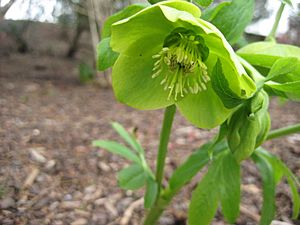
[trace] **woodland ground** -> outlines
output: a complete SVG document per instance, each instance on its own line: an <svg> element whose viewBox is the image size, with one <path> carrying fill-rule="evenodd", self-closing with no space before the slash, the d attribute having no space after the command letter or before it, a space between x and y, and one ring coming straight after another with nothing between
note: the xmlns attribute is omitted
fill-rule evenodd
<svg viewBox="0 0 300 225"><path fill-rule="evenodd" d="M139 111L118 103L115 99L111 88L103 88L92 84L84 85L79 82L77 71L79 60L91 54L88 35L82 37L81 49L75 59L66 59L64 55L67 49L68 35L50 25L38 27L34 25L26 34L29 41L30 53L21 55L14 50L14 42L8 35L0 34L0 207L0 224L60 225L71 224L75 225L86 224L92 225L125 224L140 225L144 212L142 208L141 192L124 191L117 187L116 172L128 163L127 162L102 150L91 146L92 140L101 139L120 140L110 125L110 121L118 121L130 130L137 129L138 138L146 150L148 159L153 168L163 111ZM170 176L172 172L189 154L215 134L217 130L207 131L195 128L177 113L171 138L166 168L166 177ZM259 212L261 205L261 185L257 170L251 161L243 163L243 177L241 215L237 224L242 225L258 224ZM268 142L264 146L282 159L296 175L300 178L300 133L291 136ZM161 219L160 225L178 225L185 224L186 214L191 192L202 175L200 174L176 198ZM274 98L271 103L272 128L278 128L300 121L300 104L288 102L282 105ZM277 220L287 221L291 224L300 224L300 221L290 221L291 213L290 193L287 185L283 181L277 190ZM218 211L213 225L226 224Z"/></svg>

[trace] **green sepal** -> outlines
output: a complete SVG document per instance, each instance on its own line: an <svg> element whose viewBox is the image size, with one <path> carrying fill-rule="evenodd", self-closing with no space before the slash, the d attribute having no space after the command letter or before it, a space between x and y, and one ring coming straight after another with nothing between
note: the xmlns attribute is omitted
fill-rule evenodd
<svg viewBox="0 0 300 225"><path fill-rule="evenodd" d="M225 107L229 109L235 107L239 105L243 102L243 99L242 99L231 90L229 86L229 83L223 73L222 65L220 60L218 58L218 60L216 64L212 73L211 82L212 82L212 86L214 90L222 101Z"/></svg>
<svg viewBox="0 0 300 225"><path fill-rule="evenodd" d="M164 91L160 83L163 77L156 79L151 78L153 72L152 70L154 61L147 58L141 57L129 57L125 55L121 54L117 60L114 66L112 76L112 84L116 98L121 102L131 106L132 107L143 110L144 109L157 109L166 107L175 103L173 99L168 100L168 92Z"/></svg>
<svg viewBox="0 0 300 225"><path fill-rule="evenodd" d="M223 123L227 119L231 112L231 110L225 107L223 103L217 95L209 84L207 90L199 93L195 95L194 94L188 95L180 101L176 103L177 107L180 112L187 120L193 124L198 127L210 129L215 127Z"/></svg>
<svg viewBox="0 0 300 225"><path fill-rule="evenodd" d="M102 35L101 37L102 39L107 38L111 36L111 27L114 23L131 16L138 12L147 7L147 6L145 3L144 5L140 4L133 4L116 13L106 19L103 26L102 31Z"/></svg>
<svg viewBox="0 0 300 225"><path fill-rule="evenodd" d="M97 68L99 71L103 71L113 66L119 55L119 53L114 52L110 46L110 37L106 38L105 38L100 41L97 46Z"/></svg>

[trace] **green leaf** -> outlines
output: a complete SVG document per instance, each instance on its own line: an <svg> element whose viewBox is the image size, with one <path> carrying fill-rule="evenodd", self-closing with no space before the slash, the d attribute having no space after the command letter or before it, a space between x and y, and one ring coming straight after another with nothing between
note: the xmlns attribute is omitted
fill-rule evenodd
<svg viewBox="0 0 300 225"><path fill-rule="evenodd" d="M228 222L232 224L235 223L235 222L239 215L240 209L239 204L240 206L240 195L241 197L240 188L240 166L236 161L232 154L229 153L223 158L222 165L220 172L220 181L223 183L220 186L221 196L220 194L221 200L222 211L224 215L224 216Z"/></svg>
<svg viewBox="0 0 300 225"><path fill-rule="evenodd" d="M214 0L196 0L194 1L200 5L200 6L204 7L208 7L213 1Z"/></svg>
<svg viewBox="0 0 300 225"><path fill-rule="evenodd" d="M169 187L172 191L175 190L179 190L187 183L208 163L210 159L209 152L211 149L212 143L207 143L200 148L187 158L184 163L179 166L174 172L171 177L169 183ZM216 144L212 150L214 151L215 155L219 152L226 149L227 147L226 143L225 142L221 142L217 144Z"/></svg>
<svg viewBox="0 0 300 225"><path fill-rule="evenodd" d="M284 163L282 163L282 166L284 171L284 175L287 179L292 194L293 206L293 219L297 219L299 215L300 211L300 195L298 191L298 188L300 188L299 180L298 179Z"/></svg>
<svg viewBox="0 0 300 225"><path fill-rule="evenodd" d="M260 156L265 158L272 166L273 170L273 174L275 181L276 184L278 184L284 175L286 177L291 190L293 203L293 217L295 220L298 216L300 211L300 195L298 191L298 189L300 186L298 178L294 175L288 167L277 157L266 150L262 148L258 148L255 153L260 155Z"/></svg>
<svg viewBox="0 0 300 225"><path fill-rule="evenodd" d="M139 153L143 155L144 155L144 149L142 147L134 137L126 131L124 127L120 124L116 122L113 122L112 125L113 127L122 138L135 150Z"/></svg>
<svg viewBox="0 0 300 225"><path fill-rule="evenodd" d="M144 186L146 180L144 170L142 166L138 164L134 164L122 170L118 173L117 178L119 182L120 187L127 190L135 190L140 188Z"/></svg>
<svg viewBox="0 0 300 225"><path fill-rule="evenodd" d="M99 147L103 148L108 151L112 153L117 154L131 161L138 163L140 163L140 160L137 155L134 154L131 150L124 146L116 142L111 141L97 140L95 141L93 141L92 145L95 147Z"/></svg>
<svg viewBox="0 0 300 225"><path fill-rule="evenodd" d="M226 2L222 2L217 5L216 6L207 8L202 14L201 18L207 21L211 21L216 17L218 13L224 6L232 4L229 2L224 1Z"/></svg>
<svg viewBox="0 0 300 225"><path fill-rule="evenodd" d="M271 68L276 61L281 58L288 57L292 57L300 59L300 48L292 45L280 44L279 44L272 42L257 42L248 45L244 47L237 51L238 55L239 55L251 64L255 66L257 66L265 68Z"/></svg>
<svg viewBox="0 0 300 225"><path fill-rule="evenodd" d="M283 57L285 58L281 58L276 61L271 68L270 72L269 73L266 78L269 80L271 80L281 75L286 75L286 74L295 72L295 71L300 64L300 60L296 58L290 57Z"/></svg>
<svg viewBox="0 0 300 225"><path fill-rule="evenodd" d="M211 80L212 86L215 91L223 103L226 108L233 108L237 106L243 102L243 99L239 98L229 87L229 83L226 79L223 73L222 65L220 61L221 60L218 60L215 66L213 71Z"/></svg>
<svg viewBox="0 0 300 225"><path fill-rule="evenodd" d="M265 87L268 92L272 95L275 95L290 99L295 101L299 101L300 99L300 81L282 83L271 82L273 81L269 81L265 83Z"/></svg>
<svg viewBox="0 0 300 225"><path fill-rule="evenodd" d="M300 81L291 82L287 82L282 84L270 81L268 83L267 81L265 85L279 91L298 94L300 93Z"/></svg>
<svg viewBox="0 0 300 225"><path fill-rule="evenodd" d="M251 22L254 10L255 0L233 0L230 4L223 6L218 11L211 21L224 35L231 45L237 42L240 37L243 33L247 25Z"/></svg>
<svg viewBox="0 0 300 225"><path fill-rule="evenodd" d="M274 179L276 185L280 182L284 174L283 167L282 169L282 164L283 164L279 158L274 155L273 155L266 150L261 147L256 149L256 154L258 154L261 156L259 157L264 157L272 167Z"/></svg>
<svg viewBox="0 0 300 225"><path fill-rule="evenodd" d="M110 46L110 38L105 38L100 41L97 46L97 68L99 71L103 71L113 66L119 55L118 53L114 52Z"/></svg>
<svg viewBox="0 0 300 225"><path fill-rule="evenodd" d="M154 4L159 3L157 2L165 1L163 0L148 0L149 3Z"/></svg>
<svg viewBox="0 0 300 225"><path fill-rule="evenodd" d="M258 154L253 154L252 158L253 158L259 170L262 177L263 189L263 203L261 215L260 225L270 225L275 215L275 185L276 185L274 177L274 172L272 166L265 158Z"/></svg>
<svg viewBox="0 0 300 225"><path fill-rule="evenodd" d="M106 38L111 36L111 28L112 24L116 22L131 16L140 11L146 7L146 5L145 5L134 4L127 7L121 11L115 14L114 14L107 19L106 20L103 26L102 33L102 39Z"/></svg>
<svg viewBox="0 0 300 225"><path fill-rule="evenodd" d="M218 207L218 202L220 198L220 194L219 187L220 189L219 177L219 173L221 168L222 156L219 156L212 164L209 168L208 172L201 181L193 192L188 212L188 225L199 225L199 221L201 221L201 225L208 225L213 219Z"/></svg>
<svg viewBox="0 0 300 225"><path fill-rule="evenodd" d="M157 195L158 189L158 185L152 177L148 176L146 182L146 190L144 198L144 207L147 208L151 208L155 202Z"/></svg>
<svg viewBox="0 0 300 225"><path fill-rule="evenodd" d="M235 160L233 156L227 148L227 151L221 151L216 157L213 161L209 168L207 173L198 185L193 193L189 209L189 225L198 225L200 220L202 225L206 225L210 223L214 216L216 212L218 205L219 200L221 200L222 210L227 221L233 224L239 215L240 193L240 166Z"/></svg>

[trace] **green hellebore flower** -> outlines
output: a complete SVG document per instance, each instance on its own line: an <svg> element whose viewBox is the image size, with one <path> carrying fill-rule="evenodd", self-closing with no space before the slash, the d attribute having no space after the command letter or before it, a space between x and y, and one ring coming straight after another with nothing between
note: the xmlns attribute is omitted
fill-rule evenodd
<svg viewBox="0 0 300 225"><path fill-rule="evenodd" d="M117 22L112 25L111 42L112 49L120 54L113 67L112 78L113 88L117 99L121 102L138 109L149 110L162 108L175 104L186 119L195 125L202 128L211 128L223 123L234 109L226 108L224 102L228 96L238 100L250 98L255 90L255 86L239 62L234 52L221 33L212 24L200 19L200 9L187 1L169 0L148 7L130 17ZM214 71L220 71L219 76L212 82ZM213 70L217 63L221 69ZM218 84L219 88L213 88L214 84Z"/></svg>

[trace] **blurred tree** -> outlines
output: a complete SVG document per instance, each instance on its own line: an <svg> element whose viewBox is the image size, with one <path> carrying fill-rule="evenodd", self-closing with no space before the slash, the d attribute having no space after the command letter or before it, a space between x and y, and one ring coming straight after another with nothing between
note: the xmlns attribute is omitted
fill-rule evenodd
<svg viewBox="0 0 300 225"><path fill-rule="evenodd" d="M3 32L12 37L16 42L17 49L19 53L24 53L28 52L29 49L28 44L25 37L26 32L33 20L38 21L40 17L44 14L45 10L43 6L41 5L39 0L28 0L18 1L19 4L21 4L22 8L26 13L26 17L31 19L17 21L13 20L4 20L4 17L7 12L14 3L16 3L16 0L9 0L8 3L1 7L0 8L0 32ZM36 14L32 15L32 8L38 9L33 12Z"/></svg>
<svg viewBox="0 0 300 225"><path fill-rule="evenodd" d="M120 10L130 4L137 2L145 2L142 0L80 0L58 0L62 5L62 9L72 9L70 10L63 10L62 14L58 15L58 21L62 24L68 22L70 25L70 21L65 21L71 18L75 18L73 25L75 25L75 32L66 55L68 57L74 57L78 49L78 45L81 34L85 31L89 31L91 34L91 38L94 50L100 40L102 23L107 17L111 15L115 12ZM96 52L94 52L95 56L96 58Z"/></svg>
<svg viewBox="0 0 300 225"><path fill-rule="evenodd" d="M294 12L289 18L289 38L290 38L292 43L296 45L300 46L300 38L299 40L300 34L300 3L298 3L297 8Z"/></svg>
<svg viewBox="0 0 300 225"><path fill-rule="evenodd" d="M9 1L8 3L1 7L0 8L0 21L1 21L3 20L5 15L10 8L15 2L17 0L9 0ZM1 5L1 0L0 1L0 7Z"/></svg>
<svg viewBox="0 0 300 225"><path fill-rule="evenodd" d="M7 20L4 20L0 21L0 33L3 32L7 34L13 38L16 42L17 47L17 51L22 54L28 52L29 49L28 46L27 42L24 36L25 33L29 26L29 21L21 21Z"/></svg>
<svg viewBox="0 0 300 225"><path fill-rule="evenodd" d="M89 31L91 35L91 40L93 48L94 58L94 68L96 67L97 55L96 48L97 50L97 45L100 41L102 25L106 18L111 15L115 12L120 10L130 4L137 2L144 2L147 0L58 0L62 5L63 10L60 10L61 14L58 16L58 20L61 24L66 22L70 24L69 18L75 18L72 25L75 26L75 31L70 42L68 50L66 54L67 57L74 57L79 48L79 41L81 36L84 31ZM101 81L103 79L99 79L101 83L106 86L106 81ZM103 75L99 76L103 78Z"/></svg>

